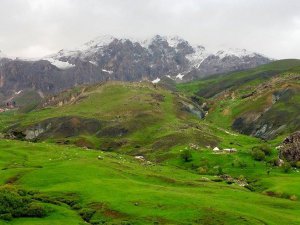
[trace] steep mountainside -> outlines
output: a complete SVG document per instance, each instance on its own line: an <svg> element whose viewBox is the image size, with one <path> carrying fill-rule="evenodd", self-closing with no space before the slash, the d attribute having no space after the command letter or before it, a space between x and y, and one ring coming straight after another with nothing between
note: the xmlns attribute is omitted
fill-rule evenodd
<svg viewBox="0 0 300 225"><path fill-rule="evenodd" d="M257 53L234 49L213 53L208 51L202 46L193 46L186 41L176 36L172 37L166 37L157 35L148 40L120 39L110 36L102 36L86 43L79 48L72 50L61 50L56 54L44 57L38 60L12 59L4 59L0 60L0 85L1 89L0 98L1 102L11 98L13 98L17 92L35 91L44 94L52 94L80 84L86 84L109 80L132 81L136 81L147 80L159 82L162 77L167 76L178 82L191 80L210 75L256 67L256 66L270 62L270 59Z"/></svg>
<svg viewBox="0 0 300 225"><path fill-rule="evenodd" d="M225 77L221 76L202 80L190 83L178 85L181 90L209 99L211 102L211 107L207 119L215 122L227 128L231 127L236 130L242 133L266 139L274 138L280 135L287 134L300 129L300 116L299 118L300 102L299 98L300 90L300 60L281 60L267 65L261 66L255 69L230 74Z"/></svg>

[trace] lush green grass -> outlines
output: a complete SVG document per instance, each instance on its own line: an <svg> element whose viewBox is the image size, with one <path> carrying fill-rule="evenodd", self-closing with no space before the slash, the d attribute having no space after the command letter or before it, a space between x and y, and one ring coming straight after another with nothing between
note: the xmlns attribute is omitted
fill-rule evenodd
<svg viewBox="0 0 300 225"><path fill-rule="evenodd" d="M4 140L0 142L1 156L0 165L2 169L0 173L1 183L4 184L13 177L19 177L9 184L21 189L38 191L39 199L57 199L65 203L64 197L73 196L72 201L84 208L97 210L91 221L104 221L118 223L129 221L134 224L152 224L156 222L163 224L221 224L278 224L279 219L284 224L299 224L300 202L286 199L271 197L250 191L235 184L230 185L223 182L213 182L202 178L215 179L208 175L202 175L173 167L142 163L127 156L90 150L85 150L77 148L43 143L37 144ZM79 224L84 222L78 216L79 211L65 204L60 203L59 205L47 204L53 211L46 217L40 219L36 218L14 219L8 224ZM295 174L286 175L276 172L276 177L279 181L274 182L272 173L270 179L266 178L266 183L270 180L277 184L288 177L291 184L300 178ZM276 191L285 190L298 192L296 185L289 190L287 183L283 188L278 184ZM208 156L210 152L204 151L202 156L213 157L217 156ZM195 162L202 159L194 157ZM102 160L97 159L100 154Z"/></svg>
<svg viewBox="0 0 300 225"><path fill-rule="evenodd" d="M253 70L234 73L225 77L220 76L177 86L181 93L175 93L149 83L130 83L114 82L88 87L79 87L58 95L54 104L28 112L9 112L0 114L0 128L4 133L9 126L15 125L18 129L26 128L50 118L73 118L74 129L83 123L79 119L92 119L101 123L101 130L96 133L82 132L72 136L65 135L57 136L53 133L36 140L40 143L13 141L0 139L0 187L29 192L31 201L48 209L46 218L15 218L8 222L0 220L0 224L86 224L85 220L92 224L279 224L300 224L299 182L300 178L298 170L294 169L289 173L284 173L282 169L267 162L279 157L275 147L282 141L284 136L279 136L268 143L271 148L271 152L264 161L254 161L251 149L266 143L259 139L233 132L231 126L235 118L248 112L260 113L270 101L270 96L281 84L291 82L293 91L288 100L275 102L271 111L276 113L283 108L294 118L299 109L291 103L298 102L298 92L293 77L299 65L298 60L286 60L263 66ZM211 109L204 121L187 111L183 104L195 104L187 97L197 94L210 99L199 99L209 103ZM275 88L260 92L254 99L240 97L250 93L260 84L269 80L273 82ZM220 149L235 148L238 152L217 154L211 150L217 145ZM127 129L128 133L115 135L113 131L119 128ZM228 182L219 177L224 174L229 175L235 182ZM141 161L127 155L143 155L147 160ZM190 159L185 162L182 157L183 151L191 154ZM113 146L109 152L100 151L103 146ZM230 94L213 95L228 89ZM75 147L74 145L90 147L90 149ZM209 90L207 97L200 94ZM52 143L58 141L65 145L59 145ZM237 184L244 181L245 187ZM51 124L58 127L62 124Z"/></svg>

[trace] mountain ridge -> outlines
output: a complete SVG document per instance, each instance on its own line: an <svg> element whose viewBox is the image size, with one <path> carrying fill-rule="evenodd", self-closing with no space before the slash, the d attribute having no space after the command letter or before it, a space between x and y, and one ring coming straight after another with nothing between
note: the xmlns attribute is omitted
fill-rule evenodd
<svg viewBox="0 0 300 225"><path fill-rule="evenodd" d="M192 80L211 75L252 68L272 61L272 60L260 54L239 50L219 51L213 54L208 51L202 45L190 45L189 42L177 36L163 36L157 35L150 39L143 40L129 39L124 38L120 39L107 35L101 36L86 43L81 47L70 50L61 50L57 53L36 59L20 59L22 58L10 59L4 58L0 60L0 85L1 89L0 98L2 102L12 97L16 92L29 90L33 90L45 94L54 94L72 87L83 84L91 84L109 80L132 81L139 81L146 80L159 82L162 77L167 76L177 82L183 82Z"/></svg>
<svg viewBox="0 0 300 225"><path fill-rule="evenodd" d="M188 61L189 66L180 71L188 74L191 70L200 68L202 62L210 56L214 56L218 57L222 60L227 57L234 57L243 58L247 57L251 58L258 57L263 57L267 59L271 59L259 53L247 51L246 49L231 48L227 49L223 49L215 51L211 51L207 50L204 46L198 44L194 45L191 44L186 40L176 35L172 36L166 36L156 35L151 38L146 39L124 38L117 38L113 36L109 35L102 35L104 36L99 36L85 43L80 47L75 48L70 50L66 49L61 49L58 53L50 55L40 59L49 59L51 58L65 62L66 61L73 61L69 59L66 59L70 57L74 59L75 58L79 58L83 60L86 60L94 57L94 54L104 54L105 48L115 41L123 43L130 42L134 45L139 45L143 48L153 53L153 45L157 45L163 48L169 47L174 49L176 53L182 51L184 52L184 56ZM164 74L167 75L178 75L176 74L171 74L177 71L171 71L170 74ZM210 72L206 72L203 76L209 75Z"/></svg>

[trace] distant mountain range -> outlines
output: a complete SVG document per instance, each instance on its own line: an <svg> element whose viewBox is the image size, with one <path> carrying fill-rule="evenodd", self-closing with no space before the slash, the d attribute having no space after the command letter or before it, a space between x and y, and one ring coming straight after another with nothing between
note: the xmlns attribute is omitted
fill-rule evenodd
<svg viewBox="0 0 300 225"><path fill-rule="evenodd" d="M134 81L147 80L154 82L159 82L162 77L166 76L178 82L188 81L214 74L218 74L253 68L259 65L269 63L271 59L261 54L238 49L221 50L216 52L210 52L200 45L194 46L187 41L177 36L163 36L157 35L147 40L121 39L106 35L97 38L86 43L81 47L71 50L60 50L58 53L37 59L10 59L0 52L0 97L2 101L7 98L21 91L28 90L34 90L42 94L56 93L65 89L81 84L98 82L108 80Z"/></svg>

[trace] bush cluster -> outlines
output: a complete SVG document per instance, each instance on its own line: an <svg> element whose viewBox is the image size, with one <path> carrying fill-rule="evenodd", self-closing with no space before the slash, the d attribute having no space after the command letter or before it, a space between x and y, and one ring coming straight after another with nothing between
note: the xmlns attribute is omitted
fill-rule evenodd
<svg viewBox="0 0 300 225"><path fill-rule="evenodd" d="M184 150L181 154L181 158L184 162L188 162L192 161L192 154L190 150Z"/></svg>
<svg viewBox="0 0 300 225"><path fill-rule="evenodd" d="M283 172L288 173L291 171L292 167L292 165L288 162L284 162L283 166L282 167Z"/></svg>
<svg viewBox="0 0 300 225"><path fill-rule="evenodd" d="M31 196L29 195L24 191L17 190L10 188L6 188L6 187L0 189L0 219L5 220L10 220L14 218L23 217L43 217L47 215L47 211L45 207L43 205L36 202L32 200Z"/></svg>
<svg viewBox="0 0 300 225"><path fill-rule="evenodd" d="M253 149L252 152L252 156L254 160L261 161L265 160L265 156L266 157L264 152L262 150L258 149Z"/></svg>
<svg viewBox="0 0 300 225"><path fill-rule="evenodd" d="M266 157L266 156L270 156L272 153L272 148L267 144L262 144L264 145L257 146L252 149L252 156L254 160L260 161L264 161Z"/></svg>

